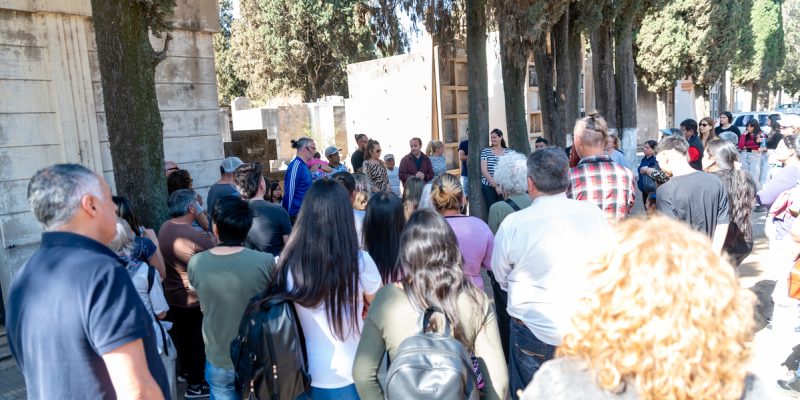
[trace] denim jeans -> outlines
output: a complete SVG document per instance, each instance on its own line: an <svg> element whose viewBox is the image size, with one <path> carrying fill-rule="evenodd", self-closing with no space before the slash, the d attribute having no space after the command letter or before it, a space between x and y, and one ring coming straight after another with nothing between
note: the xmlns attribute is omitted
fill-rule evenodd
<svg viewBox="0 0 800 400"><path fill-rule="evenodd" d="M235 388L235 371L216 367L211 364L210 362L206 361L205 370L205 378L210 387L210 400L237 400L241 398L241 396Z"/></svg>
<svg viewBox="0 0 800 400"><path fill-rule="evenodd" d="M460 179L462 187L462 190L465 198L468 199L469 197L468 177L464 176L461 176Z"/></svg>
<svg viewBox="0 0 800 400"><path fill-rule="evenodd" d="M531 381L535 373L541 366L544 362L553 358L557 347L545 343L540 340L520 321L511 317L510 326L510 344L509 368L508 368L511 397L515 400L519 399L517 392L523 390Z"/></svg>
<svg viewBox="0 0 800 400"><path fill-rule="evenodd" d="M751 152L742 151L740 154L740 161L742 165L742 169L748 172L753 180L756 184L756 189L759 190L761 186L760 181L761 153L755 152Z"/></svg>
<svg viewBox="0 0 800 400"><path fill-rule="evenodd" d="M320 388L312 386L310 392L304 394L295 399L297 400L361 400L353 383L349 385L344 387L330 389Z"/></svg>

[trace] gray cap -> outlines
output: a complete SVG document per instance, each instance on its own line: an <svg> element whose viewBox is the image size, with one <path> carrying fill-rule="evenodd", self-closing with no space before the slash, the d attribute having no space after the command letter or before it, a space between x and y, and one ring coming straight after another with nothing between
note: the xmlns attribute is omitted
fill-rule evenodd
<svg viewBox="0 0 800 400"><path fill-rule="evenodd" d="M334 146L330 146L325 149L324 154L326 157L337 153L341 150Z"/></svg>
<svg viewBox="0 0 800 400"><path fill-rule="evenodd" d="M243 164L241 159L237 157L229 157L222 160L221 166L226 173L231 173L235 171L239 166Z"/></svg>
<svg viewBox="0 0 800 400"><path fill-rule="evenodd" d="M395 159L394 155L390 153L384 155L384 161L393 160Z"/></svg>

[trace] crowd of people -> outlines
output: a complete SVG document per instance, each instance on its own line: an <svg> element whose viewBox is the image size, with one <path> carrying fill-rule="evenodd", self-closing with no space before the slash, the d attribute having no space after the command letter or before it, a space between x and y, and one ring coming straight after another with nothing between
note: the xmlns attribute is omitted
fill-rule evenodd
<svg viewBox="0 0 800 400"><path fill-rule="evenodd" d="M37 171L28 187L28 202L44 230L41 247L12 280L7 319L9 345L25 376L30 398L177 398L177 382L186 382L185 398L239 399L250 389L239 381L230 350L251 299L276 292L293 303L307 356L305 368L311 384L297 399L380 399L397 389L382 382L382 371L404 358L406 342L427 326L456 341L470 367L467 378L485 399L758 399L766 397L765 384L746 370L755 328L754 294L739 285L735 267L753 250L752 209L769 206L770 272L775 278L773 329L785 336L787 352L797 343L792 330L800 323L797 300L788 296L787 277L800 241L800 149L800 118L785 117L765 136L755 121L742 133L737 132L728 112L715 119L681 122L681 134L644 142L642 163L632 172L604 118L594 113L575 122L572 147L565 150L538 139L529 157L507 148L501 129L492 130L480 155L480 179L488 220L468 216L468 142L459 143L460 176L449 173L443 144L412 138L398 166L378 141L359 133L348 169L334 145L318 153L314 139L304 137L291 141L295 154L285 173L283 185L266 180L263 165L230 156L220 163L220 179L210 187L205 200L194 191L191 174L172 161L166 163L169 217L156 232L140 223L128 197L113 195L101 176L79 165L59 164ZM407 382L403 390L420 399L441 388L420 373L427 386ZM785 390L800 393L800 367L795 378L777 382ZM647 213L632 219L638 188Z"/></svg>

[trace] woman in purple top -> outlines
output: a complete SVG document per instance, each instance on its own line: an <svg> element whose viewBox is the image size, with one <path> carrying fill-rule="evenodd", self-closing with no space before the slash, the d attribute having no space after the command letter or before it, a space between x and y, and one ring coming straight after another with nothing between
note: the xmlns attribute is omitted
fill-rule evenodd
<svg viewBox="0 0 800 400"><path fill-rule="evenodd" d="M800 180L800 153L798 153L798 146L800 146L800 136L792 135L786 135L779 143L775 151L775 160L783 164L783 168L779 169L757 194L757 203L766 207L770 207L781 193L796 186L799 178Z"/></svg>
<svg viewBox="0 0 800 400"><path fill-rule="evenodd" d="M454 232L458 241L459 248L464 259L464 272L477 287L484 289L483 280L480 273L481 267L491 271L490 266L494 237L487 224L479 218L461 215L461 210L464 204L462 188L458 177L445 173L434 179L432 183L431 194L432 203L438 212L447 220Z"/></svg>

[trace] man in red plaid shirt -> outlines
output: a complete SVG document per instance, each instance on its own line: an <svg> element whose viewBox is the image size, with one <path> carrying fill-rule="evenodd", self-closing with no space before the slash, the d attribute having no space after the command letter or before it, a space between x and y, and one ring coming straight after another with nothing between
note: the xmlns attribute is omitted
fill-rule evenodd
<svg viewBox="0 0 800 400"><path fill-rule="evenodd" d="M608 136L607 126L605 120L594 112L588 116L576 122L574 133L574 146L581 159L577 166L570 170L570 186L567 192L567 196L577 200L589 201L597 205L605 214L608 221L625 219L634 205L635 197L635 182L633 173L627 168L621 165L614 163L608 155L604 154L604 150Z"/></svg>

